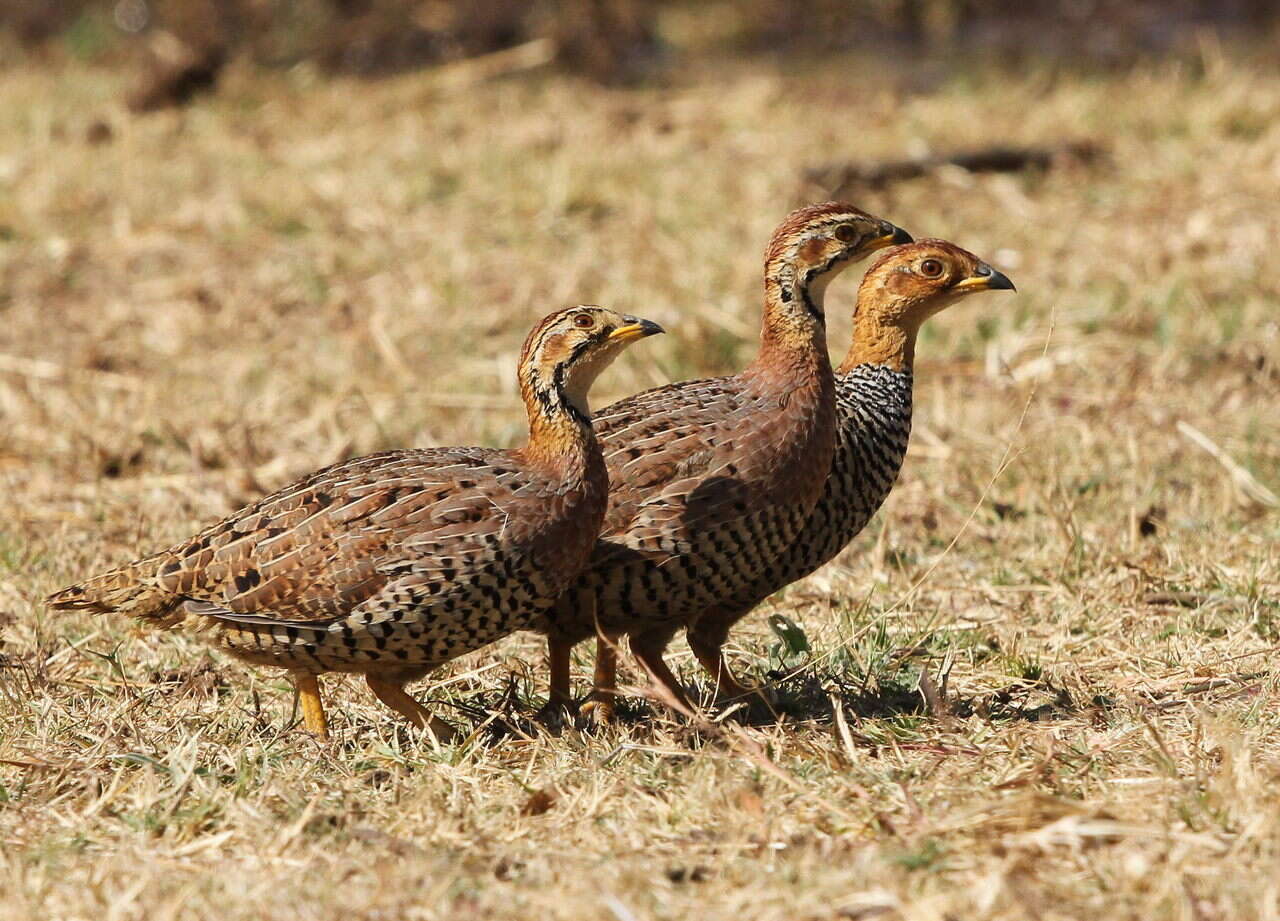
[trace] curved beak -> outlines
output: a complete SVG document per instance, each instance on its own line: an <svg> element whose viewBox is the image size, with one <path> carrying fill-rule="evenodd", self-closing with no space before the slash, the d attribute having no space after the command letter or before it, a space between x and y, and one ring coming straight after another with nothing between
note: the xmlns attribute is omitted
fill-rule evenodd
<svg viewBox="0 0 1280 921"><path fill-rule="evenodd" d="M867 245L868 250L873 250L895 245L905 244L914 242L913 237L905 230L888 222L884 222L879 235L870 239Z"/></svg>
<svg viewBox="0 0 1280 921"><path fill-rule="evenodd" d="M1007 290L1016 291L1014 284L1007 276L984 263L980 263L972 274L953 285L953 290Z"/></svg>
<svg viewBox="0 0 1280 921"><path fill-rule="evenodd" d="M665 332L660 325L650 320L628 316L624 316L625 325L616 328L607 337L609 341L628 343L636 340Z"/></svg>

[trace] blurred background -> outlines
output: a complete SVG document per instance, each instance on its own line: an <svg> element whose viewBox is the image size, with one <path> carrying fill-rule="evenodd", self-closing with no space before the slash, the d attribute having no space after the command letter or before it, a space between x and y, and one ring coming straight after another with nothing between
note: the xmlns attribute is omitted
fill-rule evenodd
<svg viewBox="0 0 1280 921"><path fill-rule="evenodd" d="M1123 66L1142 56L1184 53L1198 30L1210 29L1244 35L1271 28L1278 10L1273 0L1026 0L815 0L801 4L782 0L679 2L675 0L476 0L124 0L2 0L0 18L14 40L29 49L60 49L82 60L127 65L153 54L172 70L182 55L191 69L185 85L171 87L169 99L143 93L132 103L141 109L173 101L198 86L210 86L229 57L243 57L262 67L288 68L308 61L323 73L376 76L422 68L548 40L546 55L567 69L604 83L632 84L660 76L664 66L684 54L713 50L734 55L820 54L840 51L967 54L977 50L997 52L1010 63L1050 54L1078 65Z"/></svg>
<svg viewBox="0 0 1280 921"><path fill-rule="evenodd" d="M1145 56L1185 54L1205 32L1252 38L1272 28L1278 12L1274 0L1027 0L814 0L802 4L781 0L678 2L674 0L477 0L102 0L2 0L0 20L8 41L36 54L67 55L82 61L137 69L150 64L151 77L140 80L128 103L137 111L183 102L197 90L213 88L228 60L240 59L265 68L290 68L306 62L327 75L383 76L518 48L525 50L504 63L513 71L551 62L600 83L629 86L657 79L691 55L714 53L743 57L811 56L839 52L956 56L990 52L1010 66L1049 56L1076 66L1124 67Z"/></svg>

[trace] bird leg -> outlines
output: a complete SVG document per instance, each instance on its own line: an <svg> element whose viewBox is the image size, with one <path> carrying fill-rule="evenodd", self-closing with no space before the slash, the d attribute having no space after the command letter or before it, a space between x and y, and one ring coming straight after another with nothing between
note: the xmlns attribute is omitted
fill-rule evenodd
<svg viewBox="0 0 1280 921"><path fill-rule="evenodd" d="M550 689L548 702L534 715L537 721L553 732L558 732L573 721L571 717L574 709L571 681L571 652L574 642L563 635L552 632L547 636L550 673Z"/></svg>
<svg viewBox="0 0 1280 921"><path fill-rule="evenodd" d="M694 708L683 688L663 659L663 654L674 631L664 628L646 633L632 636L630 645L633 653L648 673L658 696L674 709L692 714Z"/></svg>
<svg viewBox="0 0 1280 921"><path fill-rule="evenodd" d="M561 635L553 633L548 636L548 650L550 670L550 681L549 708L569 709L572 704L571 667L571 652L573 643Z"/></svg>
<svg viewBox="0 0 1280 921"><path fill-rule="evenodd" d="M404 691L402 683L379 679L370 674L366 674L366 681L369 688L382 703L404 716L415 727L429 730L440 743L448 743L456 737L456 733L452 726L433 714L415 699Z"/></svg>
<svg viewBox="0 0 1280 921"><path fill-rule="evenodd" d="M758 689L743 685L735 679L724 656L721 648L713 646L706 646L690 637L689 644L695 655L706 671L711 674L716 683L716 703L724 703L740 700L754 694Z"/></svg>
<svg viewBox="0 0 1280 921"><path fill-rule="evenodd" d="M329 735L326 717L320 693L317 676L304 673L295 673L294 681L301 705L305 728L322 740L327 740Z"/></svg>
<svg viewBox="0 0 1280 921"><path fill-rule="evenodd" d="M687 633L687 641L696 658L715 681L717 703L743 699L757 693L759 689L745 686L736 679L723 653L723 646L726 641L729 627L740 618L734 617L728 618L710 613L692 624Z"/></svg>
<svg viewBox="0 0 1280 921"><path fill-rule="evenodd" d="M617 670L617 638L600 633L597 636L596 656L593 689L582 709L598 724L613 722L616 716L615 703L617 692L616 674Z"/></svg>

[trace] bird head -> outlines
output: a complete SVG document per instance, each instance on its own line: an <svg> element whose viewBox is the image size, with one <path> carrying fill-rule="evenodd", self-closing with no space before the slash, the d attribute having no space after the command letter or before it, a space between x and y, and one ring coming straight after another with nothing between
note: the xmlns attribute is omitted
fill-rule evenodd
<svg viewBox="0 0 1280 921"><path fill-rule="evenodd" d="M583 305L548 314L529 334L522 350L520 383L530 407L548 416L564 409L584 422L589 418L588 391L600 373L631 343L665 331L652 321L618 313L605 307Z"/></svg>
<svg viewBox="0 0 1280 921"><path fill-rule="evenodd" d="M1016 290L1009 278L969 252L945 240L928 239L886 250L868 269L860 286L857 310L859 314L866 308L877 312L880 320L918 329L924 321L967 295L988 290Z"/></svg>
<svg viewBox="0 0 1280 921"><path fill-rule="evenodd" d="M907 232L891 223L844 202L829 202L801 208L791 213L774 232L765 254L765 282L769 302L777 308L798 318L824 323L823 302L826 286L843 268L866 257L876 250L890 245L910 243L913 239Z"/></svg>
<svg viewBox="0 0 1280 921"><path fill-rule="evenodd" d="M845 371L857 364L870 362L900 368L912 365L916 334L925 320L968 295L987 290L1016 290L1009 278L966 250L944 240L927 239L886 250L869 267L860 286L854 317L854 340L840 370Z"/></svg>

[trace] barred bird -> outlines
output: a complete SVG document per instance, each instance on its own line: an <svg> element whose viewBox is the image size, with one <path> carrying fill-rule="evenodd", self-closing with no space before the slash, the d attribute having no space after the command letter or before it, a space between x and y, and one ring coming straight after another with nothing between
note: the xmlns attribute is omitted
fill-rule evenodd
<svg viewBox="0 0 1280 921"><path fill-rule="evenodd" d="M662 656L674 632L707 612L751 603L776 577L778 562L800 534L828 475L835 446L836 394L825 339L824 292L837 273L879 248L912 240L904 230L846 203L832 202L796 210L777 228L766 249L764 265L764 317L759 354L749 367L733 376L683 382L647 391L607 407L595 418L610 474L609 510L589 564L550 613L551 707L565 707L570 701L569 653L573 644L598 632L630 634L631 648L653 679L679 700L685 696Z"/></svg>
<svg viewBox="0 0 1280 921"><path fill-rule="evenodd" d="M659 325L593 305L553 312L535 327L524 343L518 370L519 387L529 418L529 443L516 450L459 447L395 451L354 459L320 470L232 515L184 542L63 590L47 599L52 609L125 613L150 626L189 629L243 662L288 669L297 685L307 729L325 738L329 732L316 676L329 671L361 673L377 698L415 724L448 739L452 729L406 693L403 686L460 655L538 622L588 559L606 509L607 476L587 407L587 389L627 344L662 331Z"/></svg>
<svg viewBox="0 0 1280 921"><path fill-rule="evenodd" d="M918 330L927 319L961 299L984 290L1016 290L1009 278L964 249L944 240L930 239L885 250L868 269L858 291L851 346L835 373L836 415L834 456L817 501L796 537L773 556L765 577L755 581L754 590L722 603L696 609L682 622L695 657L715 680L720 701L745 697L753 691L736 680L721 652L730 628L768 595L807 575L832 559L862 530L887 497L899 473L907 448L912 412L913 361ZM616 653L610 641L598 644L596 679L597 718L609 718L615 686ZM609 465L625 442L609 422L607 409L601 437Z"/></svg>

